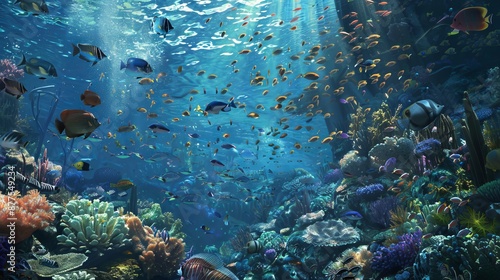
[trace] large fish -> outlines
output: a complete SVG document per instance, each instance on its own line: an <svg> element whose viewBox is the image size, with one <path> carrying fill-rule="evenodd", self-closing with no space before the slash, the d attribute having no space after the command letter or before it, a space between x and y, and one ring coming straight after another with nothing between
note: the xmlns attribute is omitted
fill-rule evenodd
<svg viewBox="0 0 500 280"><path fill-rule="evenodd" d="M75 56L79 54L79 58L85 61L94 63L91 65L93 66L94 65L101 60L106 57L106 56L101 49L95 46L87 44L80 44L80 43L76 45L72 44L73 48L73 56Z"/></svg>
<svg viewBox="0 0 500 280"><path fill-rule="evenodd" d="M215 114L219 114L220 111L227 112L231 111L231 107L236 108L234 101L231 101L229 104L224 102L218 101L212 101L206 106L205 111L208 113Z"/></svg>
<svg viewBox="0 0 500 280"><path fill-rule="evenodd" d="M461 10L456 14L451 25L452 28L454 28L454 32L462 31L466 33L469 31L481 31L486 29L491 23L492 18L493 14L487 15L487 9L483 7L469 7Z"/></svg>
<svg viewBox="0 0 500 280"><path fill-rule="evenodd" d="M46 78L51 76L53 77L57 77L57 73L55 68L54 65L47 61L42 59L36 58L32 58L28 60L27 61L23 53L22 60L18 65L19 66L24 66L24 69L26 73L37 76L40 79L46 79Z"/></svg>
<svg viewBox="0 0 500 280"><path fill-rule="evenodd" d="M440 114L444 107L443 105L438 104L432 100L426 99L415 102L403 111L403 115L406 119L399 123L406 127L408 127L414 131L418 131L423 129L433 122Z"/></svg>
<svg viewBox="0 0 500 280"><path fill-rule="evenodd" d="M100 124L93 114L89 112L82 110L64 110L60 115L61 120L57 119L55 121L55 125L57 129L60 134L66 129L66 136L70 138L85 136L84 139L90 136L92 132L100 126Z"/></svg>
<svg viewBox="0 0 500 280"><path fill-rule="evenodd" d="M208 253L201 253L193 256L186 261L182 266L180 271L182 276L180 280L202 280L200 279L209 280L238 280L238 277L225 267L221 259L217 255Z"/></svg>
<svg viewBox="0 0 500 280"><path fill-rule="evenodd" d="M13 3L15 4L20 3L20 8L24 10L25 11L30 12L35 15L37 15L41 13L49 13L49 11L46 3L45 0L17 0Z"/></svg>

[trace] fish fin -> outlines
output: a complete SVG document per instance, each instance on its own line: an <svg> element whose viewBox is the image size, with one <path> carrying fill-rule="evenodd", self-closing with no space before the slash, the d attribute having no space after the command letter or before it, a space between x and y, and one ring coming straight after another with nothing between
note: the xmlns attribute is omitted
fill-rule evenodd
<svg viewBox="0 0 500 280"><path fill-rule="evenodd" d="M45 80L47 78L43 77L39 77L40 80Z"/></svg>
<svg viewBox="0 0 500 280"><path fill-rule="evenodd" d="M237 108L234 102L234 100L232 100L229 105L230 106L234 108Z"/></svg>
<svg viewBox="0 0 500 280"><path fill-rule="evenodd" d="M122 61L121 60L120 70L121 70L127 67L125 63Z"/></svg>
<svg viewBox="0 0 500 280"><path fill-rule="evenodd" d="M88 132L87 134L86 132L84 139L88 138L92 133L93 132ZM83 135L83 134L82 133L82 135Z"/></svg>
<svg viewBox="0 0 500 280"><path fill-rule="evenodd" d="M21 66L26 64L26 59L23 53L22 55L22 59L21 62L16 66Z"/></svg>
<svg viewBox="0 0 500 280"><path fill-rule="evenodd" d="M80 50L76 45L72 44L73 50L72 55L75 56L80 52Z"/></svg>
<svg viewBox="0 0 500 280"><path fill-rule="evenodd" d="M58 130L59 134L62 134L63 130L64 132L65 127L64 123L61 121L57 119L56 118L55 123L56 129Z"/></svg>
<svg viewBox="0 0 500 280"><path fill-rule="evenodd" d="M97 65L97 61L94 61L92 65L93 67L96 63Z"/></svg>
<svg viewBox="0 0 500 280"><path fill-rule="evenodd" d="M81 94L80 99L80 100L84 100L85 99L85 95L83 94Z"/></svg>

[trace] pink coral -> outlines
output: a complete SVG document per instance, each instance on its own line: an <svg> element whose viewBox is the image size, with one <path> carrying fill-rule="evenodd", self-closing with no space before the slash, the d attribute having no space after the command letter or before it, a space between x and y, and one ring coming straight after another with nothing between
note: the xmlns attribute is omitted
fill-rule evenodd
<svg viewBox="0 0 500 280"><path fill-rule="evenodd" d="M16 80L24 76L24 72L23 69L19 69L14 62L8 59L1 59L0 62L0 79L7 78Z"/></svg>
<svg viewBox="0 0 500 280"><path fill-rule="evenodd" d="M11 222L15 222L15 229L16 235L15 237L16 243L20 242L30 237L36 230L43 229L49 225L53 221L55 217L45 196L41 196L37 190L30 190L26 195L21 197L17 191L11 195L6 195L0 194L0 234L9 234L9 228L7 227Z"/></svg>

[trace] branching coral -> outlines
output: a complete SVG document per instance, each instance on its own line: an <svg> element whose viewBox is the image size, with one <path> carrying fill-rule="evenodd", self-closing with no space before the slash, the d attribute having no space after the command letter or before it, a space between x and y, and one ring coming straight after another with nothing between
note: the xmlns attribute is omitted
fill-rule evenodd
<svg viewBox="0 0 500 280"><path fill-rule="evenodd" d="M368 131L371 135L371 142L372 146L382 142L384 137L388 136L388 134L394 132L394 128L396 124L397 118L396 116L398 116L402 107L401 103L392 115L388 103L383 102L378 110L373 112L372 117L372 124L368 127Z"/></svg>
<svg viewBox="0 0 500 280"><path fill-rule="evenodd" d="M66 211L61 217L61 225L64 227L62 235L57 236L60 245L71 247L72 250L81 251L102 251L125 246L130 244L130 240L126 238L128 230L122 218L119 217L119 213L115 211L112 203L96 201L92 202L86 199L71 200L66 206Z"/></svg>
<svg viewBox="0 0 500 280"><path fill-rule="evenodd" d="M45 196L41 196L37 190L30 190L26 195L21 197L17 191L9 195L0 194L0 234L9 235L9 231L11 227L7 227L14 222L16 234L15 236L16 244L30 237L36 230L43 229L49 225L55 218L54 214L51 210L51 207L47 201Z"/></svg>
<svg viewBox="0 0 500 280"><path fill-rule="evenodd" d="M147 226L143 226L139 218L135 216L126 217L126 223L129 230L129 236L131 237L134 247L133 249L136 254L140 254L138 259L142 270L147 275L147 279L152 279L159 276L169 278L175 277L177 274L177 270L185 256L184 249L184 244L182 240L174 237L171 237L165 241L162 238L153 236L153 230Z"/></svg>

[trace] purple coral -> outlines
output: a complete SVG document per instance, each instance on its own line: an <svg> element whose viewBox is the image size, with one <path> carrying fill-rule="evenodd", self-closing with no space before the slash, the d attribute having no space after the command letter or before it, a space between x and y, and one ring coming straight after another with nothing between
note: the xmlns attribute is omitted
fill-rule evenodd
<svg viewBox="0 0 500 280"><path fill-rule="evenodd" d="M382 194L384 193L385 189L383 185L381 184L372 184L364 187L359 188L356 190L356 194L360 199L365 200L373 200L377 198Z"/></svg>
<svg viewBox="0 0 500 280"><path fill-rule="evenodd" d="M267 249L264 253L264 257L268 260L273 261L276 257L277 255L277 251L275 249L271 248L272 249Z"/></svg>
<svg viewBox="0 0 500 280"><path fill-rule="evenodd" d="M14 62L8 59L1 59L0 62L0 79L6 78L13 79L15 80L20 78L23 77L24 73L23 69L18 69L18 68Z"/></svg>
<svg viewBox="0 0 500 280"><path fill-rule="evenodd" d="M329 184L334 183L342 179L343 179L343 172L339 169L330 169L323 177L323 183L325 184Z"/></svg>
<svg viewBox="0 0 500 280"><path fill-rule="evenodd" d="M395 244L391 244L390 247L381 246L374 252L371 265L372 270L380 273L381 278L382 277L396 273L404 268L412 266L418 253L421 243L422 233L419 229L417 232L402 235L398 237L399 242Z"/></svg>
<svg viewBox="0 0 500 280"><path fill-rule="evenodd" d="M370 219L369 220L374 223L374 224L383 228L388 228L390 225L390 211L394 211L397 207L399 202L398 198L394 196L388 196L390 197L385 197L375 201L371 202L369 206L369 212L367 213Z"/></svg>
<svg viewBox="0 0 500 280"><path fill-rule="evenodd" d="M414 151L415 154L418 158L418 162L417 169L422 173L427 169L433 169L437 167L441 163L443 159L443 153L441 147L441 142L433 138L429 138L422 141L416 144Z"/></svg>

